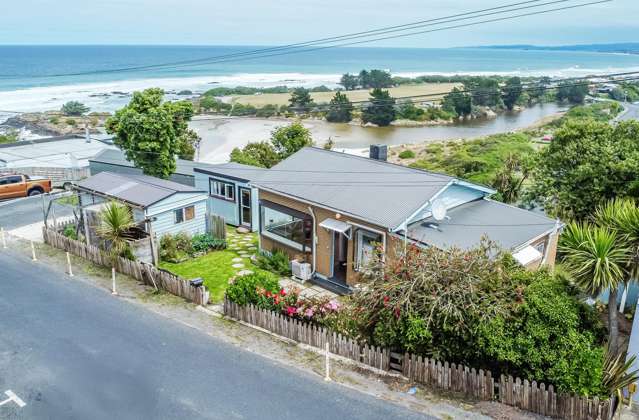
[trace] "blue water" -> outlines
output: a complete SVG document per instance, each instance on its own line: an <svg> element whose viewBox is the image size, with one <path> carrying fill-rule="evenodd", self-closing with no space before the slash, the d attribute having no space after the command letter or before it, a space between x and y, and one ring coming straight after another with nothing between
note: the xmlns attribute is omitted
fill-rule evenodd
<svg viewBox="0 0 639 420"><path fill-rule="evenodd" d="M604 72L630 68L639 68L639 55L628 55L565 51L538 51L483 49L404 49L382 48L342 48L279 56L239 60L188 67L62 77L38 77L44 75L92 72L219 56L251 50L258 47L204 46L0 46L0 91L5 91L46 86L161 78L210 77L213 83L217 76L245 74L274 74L291 73L314 74L340 74L346 72L356 72L364 68L385 68L395 73L509 73L562 75L592 72Z"/></svg>

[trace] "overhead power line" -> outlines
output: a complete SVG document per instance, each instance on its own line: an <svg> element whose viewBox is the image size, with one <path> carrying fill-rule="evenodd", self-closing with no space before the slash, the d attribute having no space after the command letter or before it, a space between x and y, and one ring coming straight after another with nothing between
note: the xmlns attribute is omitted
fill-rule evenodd
<svg viewBox="0 0 639 420"><path fill-rule="evenodd" d="M555 4L571 2L576 0L557 0L540 3L540 0L533 0L516 3L443 17L419 21L402 25L398 25L366 31L275 47L266 48L205 58L142 66L134 66L125 68L100 70L81 72L26 76L32 78L46 78L101 74L156 69L164 69L175 68L243 60L248 59L273 57L281 55L315 51L331 48L356 45L367 43L452 29L540 14L583 7L613 1L611 0L602 0L521 14L450 26L415 32L397 33L413 29L501 14ZM393 35L363 40L309 48L307 47L325 43L332 43L373 36L383 35L389 33L396 33ZM14 75L0 75L3 78L25 78L25 76Z"/></svg>

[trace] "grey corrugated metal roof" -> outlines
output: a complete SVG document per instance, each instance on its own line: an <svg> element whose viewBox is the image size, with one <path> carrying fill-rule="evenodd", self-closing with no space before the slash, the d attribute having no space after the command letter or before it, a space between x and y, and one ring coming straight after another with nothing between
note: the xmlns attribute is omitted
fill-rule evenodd
<svg viewBox="0 0 639 420"><path fill-rule="evenodd" d="M477 245L482 237L486 236L500 245L503 249L512 250L547 232L555 227L556 221L540 214L487 199L481 199L464 204L452 209L447 212L448 219L438 222L431 217L408 227L408 237L416 241L443 249L454 246L463 249L468 249Z"/></svg>
<svg viewBox="0 0 639 420"><path fill-rule="evenodd" d="M260 176L265 169L237 163L212 164L192 161L181 159L176 159L176 169L174 174L190 176L194 176L195 171L204 173L219 174L231 178L244 180L248 182ZM90 160L90 162L97 162L134 168L136 166L127 159L125 153L120 150L106 150Z"/></svg>
<svg viewBox="0 0 639 420"><path fill-rule="evenodd" d="M232 162L219 164L196 165L195 171L198 172L216 175L220 175L228 178L242 180L248 182L261 178L264 172L268 171L268 169Z"/></svg>
<svg viewBox="0 0 639 420"><path fill-rule="evenodd" d="M143 207L147 207L177 193L202 192L192 187L177 183L149 176L141 175L122 175L109 172L103 172L76 183L79 187L89 190L111 197L125 201L129 203Z"/></svg>
<svg viewBox="0 0 639 420"><path fill-rule="evenodd" d="M129 167L136 167L131 161L127 160L124 152L120 150L106 150L89 160L92 162L96 162L122 166ZM194 168L199 167L205 167L216 166L209 164L201 163L180 159L176 159L176 167L175 174L190 176L194 176Z"/></svg>
<svg viewBox="0 0 639 420"><path fill-rule="evenodd" d="M362 157L311 147L301 150L269 170L265 171L261 177L251 183L259 187L288 195L342 212L390 229L396 228L450 182L455 178Z"/></svg>

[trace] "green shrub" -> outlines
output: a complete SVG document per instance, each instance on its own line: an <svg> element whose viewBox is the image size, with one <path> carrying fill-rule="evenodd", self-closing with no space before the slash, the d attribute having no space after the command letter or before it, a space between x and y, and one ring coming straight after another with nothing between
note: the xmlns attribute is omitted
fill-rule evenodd
<svg viewBox="0 0 639 420"><path fill-rule="evenodd" d="M281 275L287 276L291 274L290 263L289 257L287 253L282 250L276 249L270 254L262 252L258 255L256 261L256 265L261 268L268 271L274 272Z"/></svg>
<svg viewBox="0 0 639 420"><path fill-rule="evenodd" d="M401 159L408 159L415 158L415 154L414 151L410 150L405 150L400 153L399 153L398 157Z"/></svg>
<svg viewBox="0 0 639 420"><path fill-rule="evenodd" d="M63 235L68 238L75 240L79 239L78 238L76 231L76 226L74 225L66 225L63 231Z"/></svg>
<svg viewBox="0 0 639 420"><path fill-rule="evenodd" d="M227 245L226 241L222 239L215 238L209 234L198 234L193 237L191 241L193 252L207 252L211 250L216 250L225 249Z"/></svg>
<svg viewBox="0 0 639 420"><path fill-rule="evenodd" d="M256 273L238 277L231 281L226 291L227 297L233 302L240 305L254 304L259 306L260 304L265 305L267 301L261 302L265 299L261 291L264 290L273 293L277 293L280 289L277 279L274 278L266 273Z"/></svg>
<svg viewBox="0 0 639 420"><path fill-rule="evenodd" d="M66 124L70 126L75 127L77 125L77 121L76 120L71 118L67 118L65 121Z"/></svg>
<svg viewBox="0 0 639 420"><path fill-rule="evenodd" d="M62 106L61 111L64 115L69 116L78 116L82 115L86 113L90 110L87 106L80 102L76 101L69 101Z"/></svg>
<svg viewBox="0 0 639 420"><path fill-rule="evenodd" d="M175 235L167 234L161 237L160 242L160 256L161 260L169 262L179 262L186 258L194 252L192 241L188 234L182 232Z"/></svg>
<svg viewBox="0 0 639 420"><path fill-rule="evenodd" d="M48 121L49 121L49 123L56 125L60 122L60 118L57 116L52 116L54 117L50 117Z"/></svg>

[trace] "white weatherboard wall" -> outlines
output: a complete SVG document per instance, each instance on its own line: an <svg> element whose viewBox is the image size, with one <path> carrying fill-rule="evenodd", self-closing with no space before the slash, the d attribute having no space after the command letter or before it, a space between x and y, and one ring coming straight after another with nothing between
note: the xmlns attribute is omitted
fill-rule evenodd
<svg viewBox="0 0 639 420"><path fill-rule="evenodd" d="M155 235L159 238L166 234L175 234L183 232L193 235L206 232L206 205L207 195L203 193L177 193L150 206L146 210L147 217L153 220L152 225ZM175 219L174 210L193 205L195 208L194 219L175 224Z"/></svg>

